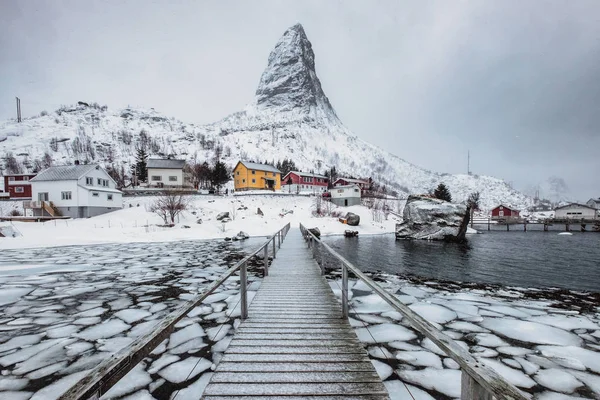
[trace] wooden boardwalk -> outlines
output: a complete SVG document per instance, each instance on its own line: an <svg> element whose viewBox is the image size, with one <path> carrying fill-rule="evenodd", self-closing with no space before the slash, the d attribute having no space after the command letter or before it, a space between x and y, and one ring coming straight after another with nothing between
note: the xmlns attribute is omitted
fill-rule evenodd
<svg viewBox="0 0 600 400"><path fill-rule="evenodd" d="M276 398L295 399L305 398L340 399L389 399L388 394L369 359L366 352L346 319L342 319L341 308L325 278L321 276L320 271L298 229L291 229L269 271L269 276L265 277L249 309L249 317L240 325L206 389L202 398L207 400Z"/></svg>

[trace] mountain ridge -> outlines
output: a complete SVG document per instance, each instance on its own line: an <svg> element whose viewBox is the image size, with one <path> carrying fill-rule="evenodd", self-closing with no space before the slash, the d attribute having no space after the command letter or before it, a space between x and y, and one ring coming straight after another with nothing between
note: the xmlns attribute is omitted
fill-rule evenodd
<svg viewBox="0 0 600 400"><path fill-rule="evenodd" d="M184 158L189 161L212 159L215 145L223 148L222 159L232 167L239 159L274 160L292 159L300 169L322 172L334 165L340 174L372 178L376 181L402 193L424 193L443 182L448 185L455 201L464 201L472 191L480 191L482 208L491 208L500 203L524 208L533 204L530 198L512 189L500 179L484 176L441 174L423 169L358 138L340 120L325 93L316 72L314 51L302 26L297 24L285 31L270 54L267 65L261 76L253 99L243 110L233 113L214 123L205 125L187 124L173 118L169 118L152 109L128 108L113 111L95 104L80 103L76 106L64 107L53 113L23 120L19 125L13 121L0 122L0 151L17 155L23 162L31 166L48 154L55 164L73 162L74 158L129 168L134 159L135 146L143 142L149 146L149 153L155 156L172 156Z"/></svg>

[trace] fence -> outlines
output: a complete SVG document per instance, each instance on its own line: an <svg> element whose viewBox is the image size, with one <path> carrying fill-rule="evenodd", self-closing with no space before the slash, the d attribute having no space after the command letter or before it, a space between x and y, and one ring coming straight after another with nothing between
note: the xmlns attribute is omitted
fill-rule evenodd
<svg viewBox="0 0 600 400"><path fill-rule="evenodd" d="M461 400L484 400L501 399L524 400L532 398L527 394L522 392L490 368L485 366L476 359L466 350L461 347L451 338L440 331L426 320L417 314L380 286L329 246L318 239L300 223L300 228L305 239L312 250L313 256L319 264L324 275L325 269L324 254L328 254L341 264L342 274L342 313L344 318L348 318L348 276L350 272L360 279L385 301L404 316L414 328L433 342L460 366L462 372L461 383Z"/></svg>
<svg viewBox="0 0 600 400"><path fill-rule="evenodd" d="M220 278L215 281L202 293L185 303L159 323L151 332L142 336L104 361L62 395L58 400L70 400L97 399L104 394L151 352L174 331L175 325L227 280L239 270L240 284L240 294L241 320L246 319L248 314L247 291L247 266L250 259L262 251L264 260L264 274L268 276L268 259L269 249L272 243L273 258L276 257L277 247L280 247L290 228L289 222L252 253L227 270Z"/></svg>

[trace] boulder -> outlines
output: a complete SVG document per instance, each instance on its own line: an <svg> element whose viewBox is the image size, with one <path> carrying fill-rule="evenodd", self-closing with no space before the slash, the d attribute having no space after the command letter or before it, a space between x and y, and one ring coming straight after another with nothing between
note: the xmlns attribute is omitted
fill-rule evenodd
<svg viewBox="0 0 600 400"><path fill-rule="evenodd" d="M233 239L229 237L225 237L224 240L226 241L230 241Z"/></svg>
<svg viewBox="0 0 600 400"><path fill-rule="evenodd" d="M187 225L183 225L182 228L185 229L190 229L191 227Z"/></svg>
<svg viewBox="0 0 600 400"><path fill-rule="evenodd" d="M346 237L354 237L358 236L359 231L345 230L344 235Z"/></svg>
<svg viewBox="0 0 600 400"><path fill-rule="evenodd" d="M260 208L257 209L257 214L261 216L264 216L264 214Z"/></svg>
<svg viewBox="0 0 600 400"><path fill-rule="evenodd" d="M198 224L202 224L203 223L202 219L199 219L195 222Z"/></svg>
<svg viewBox="0 0 600 400"><path fill-rule="evenodd" d="M312 233L315 237L319 239L320 237L320 231L319 229L315 227L316 228L309 228L308 231Z"/></svg>
<svg viewBox="0 0 600 400"><path fill-rule="evenodd" d="M244 240L249 238L249 235L246 233L242 231L240 231L236 236L236 238L240 240Z"/></svg>
<svg viewBox="0 0 600 400"><path fill-rule="evenodd" d="M468 213L465 205L451 203L446 201L427 197L415 196L411 195L408 199L403 214L403 221L396 225L396 239L420 239L431 240L464 241L465 228L468 223Z"/></svg>
<svg viewBox="0 0 600 400"><path fill-rule="evenodd" d="M229 218L229 212L222 212L218 214L216 218L217 221L223 220L225 218Z"/></svg>
<svg viewBox="0 0 600 400"><path fill-rule="evenodd" d="M360 222L360 216L350 212L348 212L345 217L346 223L347 224L351 226L358 226Z"/></svg>

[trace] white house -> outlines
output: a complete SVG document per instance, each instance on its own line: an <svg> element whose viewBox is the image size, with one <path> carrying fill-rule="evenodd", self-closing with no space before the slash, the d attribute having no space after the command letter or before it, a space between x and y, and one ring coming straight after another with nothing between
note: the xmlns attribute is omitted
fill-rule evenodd
<svg viewBox="0 0 600 400"><path fill-rule="evenodd" d="M100 165L77 165L51 167L41 172L37 176L30 180L32 188L32 201L23 203L26 209L31 209L34 216L55 216L59 215L77 218L91 217L113 211L122 208L122 192L116 189L116 183Z"/></svg>
<svg viewBox="0 0 600 400"><path fill-rule="evenodd" d="M586 204L587 205L598 210L600 210L600 198L593 198L589 200L588 201Z"/></svg>
<svg viewBox="0 0 600 400"><path fill-rule="evenodd" d="M185 160L167 159L148 159L147 164L147 169L148 183L150 187L170 187L172 188L191 187L191 182L190 178L183 170L185 164Z"/></svg>
<svg viewBox="0 0 600 400"><path fill-rule="evenodd" d="M555 219L568 219L579 220L584 219L588 220L592 219L596 219L598 214L598 210L587 205L580 204L576 203L572 203L559 207L555 208Z"/></svg>
<svg viewBox="0 0 600 400"><path fill-rule="evenodd" d="M347 185L343 186L336 186L330 190L331 198L331 202L339 206L346 206L359 205L361 202L361 191L359 185Z"/></svg>

